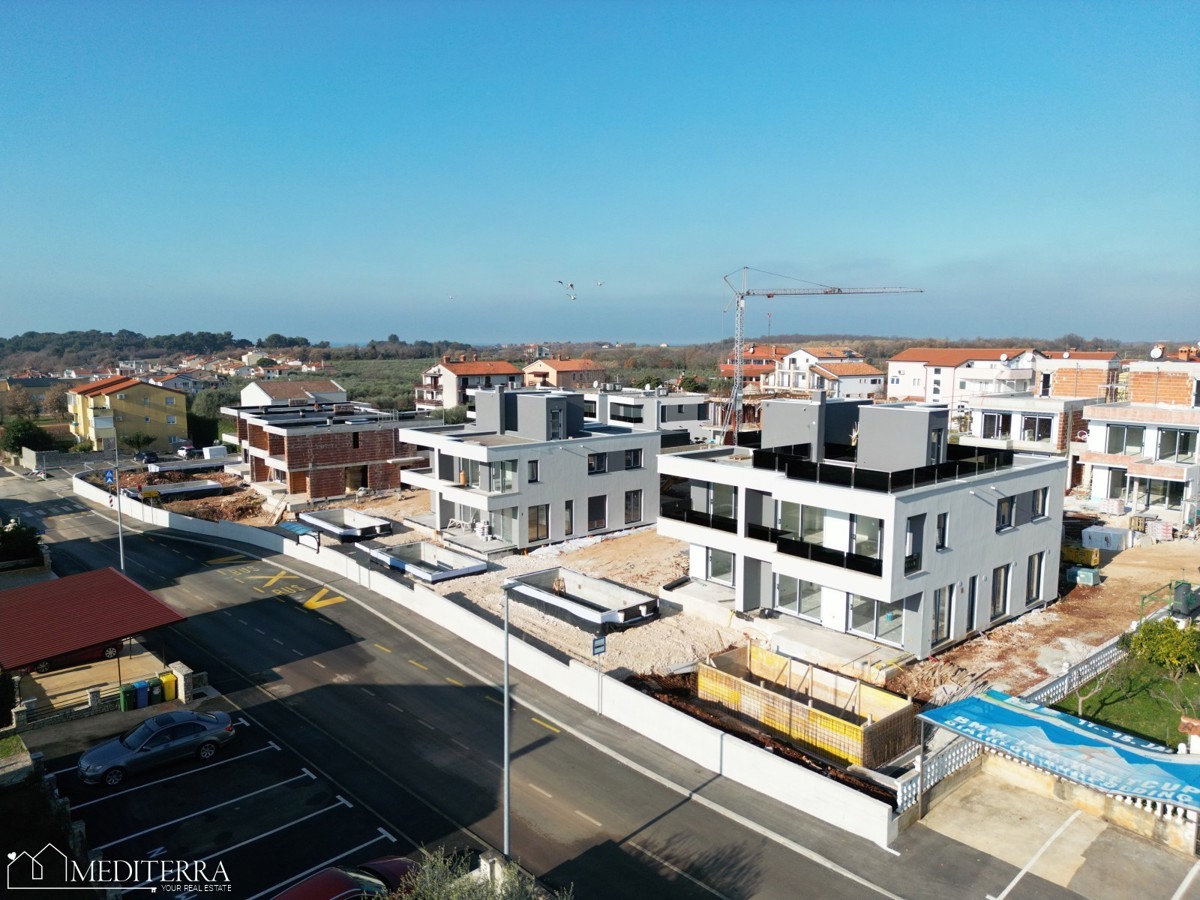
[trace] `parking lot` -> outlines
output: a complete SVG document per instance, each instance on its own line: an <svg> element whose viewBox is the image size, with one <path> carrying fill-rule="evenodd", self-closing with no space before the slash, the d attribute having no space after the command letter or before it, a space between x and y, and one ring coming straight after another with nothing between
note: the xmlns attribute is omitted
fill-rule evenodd
<svg viewBox="0 0 1200 900"><path fill-rule="evenodd" d="M46 771L54 776L60 793L70 800L73 818L86 824L88 846L108 860L121 860L136 864L136 876L121 883L126 890L156 886L160 892L183 899L217 891L246 900L271 896L308 873L333 864L353 864L388 854L411 855L413 847L294 752L222 701L209 701L205 710L225 709L237 726L237 736L209 763L189 760L129 777L117 788L83 784L75 770L78 751L46 759ZM168 860L184 863L178 881L156 876Z"/></svg>

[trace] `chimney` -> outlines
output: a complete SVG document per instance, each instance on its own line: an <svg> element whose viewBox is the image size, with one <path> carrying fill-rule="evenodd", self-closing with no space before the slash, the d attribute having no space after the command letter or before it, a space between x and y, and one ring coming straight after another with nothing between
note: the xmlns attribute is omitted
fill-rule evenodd
<svg viewBox="0 0 1200 900"><path fill-rule="evenodd" d="M1180 361L1188 361L1190 358L1191 347L1185 346L1178 349L1178 357Z"/></svg>
<svg viewBox="0 0 1200 900"><path fill-rule="evenodd" d="M478 354L473 352L472 357L472 361L478 361Z"/></svg>
<svg viewBox="0 0 1200 900"><path fill-rule="evenodd" d="M442 363L444 364L449 362L449 355L447 354L443 354L442 357Z"/></svg>
<svg viewBox="0 0 1200 900"><path fill-rule="evenodd" d="M466 362L466 357L465 353L460 353L459 362Z"/></svg>

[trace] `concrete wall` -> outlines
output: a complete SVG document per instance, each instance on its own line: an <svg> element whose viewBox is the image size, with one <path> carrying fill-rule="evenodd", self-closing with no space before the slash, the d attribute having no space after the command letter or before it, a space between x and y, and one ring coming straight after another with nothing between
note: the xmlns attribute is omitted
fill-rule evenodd
<svg viewBox="0 0 1200 900"><path fill-rule="evenodd" d="M21 457L22 465L29 469L44 469L58 467L71 467L88 463L102 463L111 464L114 457L113 451L98 451L74 453L51 451L35 451L28 448L22 448Z"/></svg>
<svg viewBox="0 0 1200 900"><path fill-rule="evenodd" d="M879 471L892 472L925 466L942 460L943 452L949 432L949 411L941 407L864 406L860 412L857 448L857 463L864 468ZM940 446L934 459L930 459L931 435L937 428L941 430Z"/></svg>
<svg viewBox="0 0 1200 900"><path fill-rule="evenodd" d="M595 667L574 660L565 665L522 641L509 641L510 666L590 709L596 709L598 693L601 713L715 773L773 797L805 813L885 847L897 836L897 820L890 806L693 719L608 676L602 676L598 692ZM261 529L225 522L213 523L168 513L127 500L122 511L132 518L195 534L248 543L318 566L381 595L414 614L422 616L499 659L504 655L504 631L420 584L410 588L377 567L361 565L355 557L315 550ZM75 492L86 499L107 504L107 493L74 478Z"/></svg>

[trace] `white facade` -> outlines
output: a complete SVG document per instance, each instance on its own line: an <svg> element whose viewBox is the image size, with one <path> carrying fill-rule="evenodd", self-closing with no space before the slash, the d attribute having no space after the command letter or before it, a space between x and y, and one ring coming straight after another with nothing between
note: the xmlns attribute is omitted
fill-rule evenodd
<svg viewBox="0 0 1200 900"><path fill-rule="evenodd" d="M983 350L971 351L956 350L952 351L934 350L928 359L893 359L888 361L886 396L888 400L911 400L946 404L953 411L980 397L999 394L1017 394L1031 392L1035 382L1038 353L1032 350L1018 351ZM902 356L912 355L915 351L906 351Z"/></svg>
<svg viewBox="0 0 1200 900"><path fill-rule="evenodd" d="M707 395L689 392L668 392L665 388L645 390L626 388L619 391L592 390L583 392L585 417L604 423L625 426L633 430L670 431L685 431L690 442L706 439L712 410Z"/></svg>
<svg viewBox="0 0 1200 900"><path fill-rule="evenodd" d="M859 409L858 463L833 459L814 464L811 438L839 442L849 423L827 429L812 415L815 431L784 440L787 449L750 451L726 447L661 456L657 467L675 486L662 497L658 528L661 534L688 542L691 578L726 588L739 612L770 608L839 631L866 637L920 658L1057 597L1065 460L1019 456L1005 451L980 451L983 458L908 468L861 464L864 458L884 459L895 449L899 463L920 462L931 447L944 460L946 410L868 406ZM764 444L770 434L767 418L778 411L772 405L764 410ZM886 423L876 412L890 410Z"/></svg>

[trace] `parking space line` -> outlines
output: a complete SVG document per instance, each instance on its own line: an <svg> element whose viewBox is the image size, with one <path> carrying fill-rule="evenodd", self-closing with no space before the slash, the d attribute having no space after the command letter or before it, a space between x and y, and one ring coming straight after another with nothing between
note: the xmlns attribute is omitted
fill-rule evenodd
<svg viewBox="0 0 1200 900"><path fill-rule="evenodd" d="M383 829L379 827L380 836L372 839L299 873L247 899L254 900L279 893L283 887L299 880L313 873L332 865L339 860L358 852L380 841L385 839L395 843L396 839Z"/></svg>
<svg viewBox="0 0 1200 900"><path fill-rule="evenodd" d="M317 816L344 806L353 807L339 795L338 802L313 812L280 826L203 857L196 861L206 862L212 859L237 850L247 845L274 834ZM151 884L155 879L148 879L136 885L122 890L123 895Z"/></svg>
<svg viewBox="0 0 1200 900"><path fill-rule="evenodd" d="M389 648L378 643L374 643L373 645L380 650L389 653L394 652Z"/></svg>
<svg viewBox="0 0 1200 900"><path fill-rule="evenodd" d="M1181 900L1200 869L1200 860L1198 860L1189 871L1187 875L1171 899L1172 900Z"/></svg>
<svg viewBox="0 0 1200 900"><path fill-rule="evenodd" d="M77 769L77 765L72 765L72 766L57 770L47 773L48 775L53 776L57 776Z"/></svg>
<svg viewBox="0 0 1200 900"><path fill-rule="evenodd" d="M627 844L642 853L709 893L724 900L729 900L731 899L722 894L685 872L648 850L631 841Z"/></svg>
<svg viewBox="0 0 1200 900"><path fill-rule="evenodd" d="M575 814L597 827L598 829L603 827L602 823L579 810L574 810Z"/></svg>
<svg viewBox="0 0 1200 900"><path fill-rule="evenodd" d="M363 692L372 697L378 696L372 691L368 688L364 687L359 687Z"/></svg>
<svg viewBox="0 0 1200 900"><path fill-rule="evenodd" d="M127 835L92 849L102 850L154 831L158 829L167 827L207 813L220 808L249 798L302 779L306 777L315 780L311 773L303 774L298 775L288 779L211 806L203 810L152 826L135 833Z"/></svg>
<svg viewBox="0 0 1200 900"><path fill-rule="evenodd" d="M414 719L420 724L430 730L436 730L433 725L418 717L419 718Z"/></svg>
<svg viewBox="0 0 1200 900"><path fill-rule="evenodd" d="M82 803L72 805L72 810L77 810L111 799L179 778L205 771L271 749L279 751L280 747L271 741L267 746L236 756L231 757L183 772L178 775L160 779Z"/></svg>
<svg viewBox="0 0 1200 900"><path fill-rule="evenodd" d="M471 750L470 746L469 746L456 738L451 738L452 742L464 750L469 751Z"/></svg>
<svg viewBox="0 0 1200 900"><path fill-rule="evenodd" d="M531 717L532 721L555 733L561 733L562 730L548 723L537 717Z"/></svg>
<svg viewBox="0 0 1200 900"><path fill-rule="evenodd" d="M1082 810L1076 810L1043 844L1027 863L1010 882L1007 886L998 896L994 897L987 895L988 900L1003 900L1037 862L1054 841L1056 841L1077 817L1082 814Z"/></svg>
<svg viewBox="0 0 1200 900"><path fill-rule="evenodd" d="M311 661L317 666L323 669L327 668L324 664L315 659Z"/></svg>
<svg viewBox="0 0 1200 900"><path fill-rule="evenodd" d="M404 713L404 710L395 704L388 701L387 705L396 711L400 713Z"/></svg>

